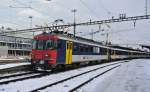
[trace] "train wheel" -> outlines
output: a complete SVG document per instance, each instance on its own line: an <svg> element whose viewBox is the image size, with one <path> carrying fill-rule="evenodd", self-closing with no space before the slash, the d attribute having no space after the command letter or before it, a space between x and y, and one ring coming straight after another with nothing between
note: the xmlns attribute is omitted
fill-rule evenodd
<svg viewBox="0 0 150 92"><path fill-rule="evenodd" d="M89 64L90 65L94 65L95 64L94 61L90 61Z"/></svg>
<svg viewBox="0 0 150 92"><path fill-rule="evenodd" d="M81 65L78 63L73 63L72 67L75 68L77 68Z"/></svg>
<svg viewBox="0 0 150 92"><path fill-rule="evenodd" d="M56 65L56 66L52 68L52 71L58 72L59 71L63 71L65 68L65 66L61 64L60 64Z"/></svg>
<svg viewBox="0 0 150 92"><path fill-rule="evenodd" d="M37 66L36 65L32 65L31 68L31 70L37 72Z"/></svg>

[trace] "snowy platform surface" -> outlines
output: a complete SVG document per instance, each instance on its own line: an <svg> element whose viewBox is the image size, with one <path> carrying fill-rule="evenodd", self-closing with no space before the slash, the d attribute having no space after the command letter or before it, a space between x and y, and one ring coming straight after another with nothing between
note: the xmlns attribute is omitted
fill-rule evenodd
<svg viewBox="0 0 150 92"><path fill-rule="evenodd" d="M130 62L122 64L120 68L119 68L114 71L108 73L103 76L96 79L87 85L82 88L79 92L83 92L81 91L88 92L150 92L150 60L146 59L136 59L138 60L133 60Z"/></svg>
<svg viewBox="0 0 150 92"><path fill-rule="evenodd" d="M5 69L15 67L25 65L29 65L31 63L27 62L22 62L24 63L14 63L8 64L0 65L0 69Z"/></svg>

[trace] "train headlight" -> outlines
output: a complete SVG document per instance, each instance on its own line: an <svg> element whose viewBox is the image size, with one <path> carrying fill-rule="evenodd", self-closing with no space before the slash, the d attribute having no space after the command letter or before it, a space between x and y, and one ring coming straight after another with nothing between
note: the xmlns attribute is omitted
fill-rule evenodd
<svg viewBox="0 0 150 92"><path fill-rule="evenodd" d="M48 54L45 54L45 57L48 57Z"/></svg>
<svg viewBox="0 0 150 92"><path fill-rule="evenodd" d="M50 58L51 57L47 54L45 54L44 57L45 60L49 60Z"/></svg>

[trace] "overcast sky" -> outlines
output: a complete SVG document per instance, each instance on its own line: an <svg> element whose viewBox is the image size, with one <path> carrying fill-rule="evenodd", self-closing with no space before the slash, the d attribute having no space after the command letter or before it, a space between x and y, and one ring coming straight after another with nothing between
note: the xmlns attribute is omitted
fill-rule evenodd
<svg viewBox="0 0 150 92"><path fill-rule="evenodd" d="M114 16L114 18L118 18L119 14L122 13L126 13L126 16L133 16L144 15L145 13L145 0L53 0L49 1L43 0L32 0L32 4L31 2L30 4L31 0L0 0L0 26L13 27L11 28L18 29L25 29L30 27L30 21L29 16L33 16L33 26L38 25L40 25L51 24L54 20L59 19L63 19L65 23L73 23L73 13L70 11L73 9L77 9L76 17L76 21L79 22L86 22L90 20L90 19L95 20L101 20L108 19ZM109 38L113 43L124 44L130 43L131 44L143 43L144 44L150 44L150 25L150 20L140 20L136 22L136 26L134 30L133 21L129 22L114 23L108 24L111 26L111 30L106 27L106 24L101 27L110 32ZM92 31L90 30L97 31L99 27L98 25L94 26L78 27L77 30L79 32L85 32L77 35L83 35L90 32ZM103 41L107 40L105 35L101 35L101 33L99 33L93 36L95 40ZM15 7L27 7L31 5L33 9L25 8L11 8L8 6ZM150 14L150 0L148 0L148 14ZM86 36L89 38L92 36Z"/></svg>

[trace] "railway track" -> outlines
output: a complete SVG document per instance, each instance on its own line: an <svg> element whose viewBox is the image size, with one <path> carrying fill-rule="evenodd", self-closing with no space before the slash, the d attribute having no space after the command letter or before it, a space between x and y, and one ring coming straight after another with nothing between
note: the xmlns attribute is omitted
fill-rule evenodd
<svg viewBox="0 0 150 92"><path fill-rule="evenodd" d="M125 63L123 62L111 64L99 67L95 69L87 71L83 73L78 74L64 79L57 81L53 83L48 84L39 88L29 91L32 92L36 92L41 91L47 88L58 85L62 83L73 79L87 74L98 70L101 69L111 66L114 66L115 64L115 67L113 67L101 73L96 76L95 76L91 79L84 83L81 84L83 85L80 85L70 90L70 92L72 92L78 88L84 85L93 79L100 76L101 75L102 75L120 66L121 64L120 63Z"/></svg>
<svg viewBox="0 0 150 92"><path fill-rule="evenodd" d="M31 69L31 65L21 65L19 66L10 67L8 68L9 67L1 69L0 70L0 74L4 74L13 73L25 71L30 71Z"/></svg>
<svg viewBox="0 0 150 92"><path fill-rule="evenodd" d="M31 92L36 92L40 90L42 91L48 88L51 88L53 85L53 87L58 85L62 83L70 80L81 76L83 75L83 76L87 74L95 71L101 69L111 66L111 67L115 65L115 66L117 65L121 65L119 64L124 63L127 61L122 61L120 62L115 62L109 63L105 65L100 65L100 66L98 65L94 66L96 65L89 66L92 68L87 67L83 67L75 69L71 69L63 71L57 72L48 72L50 73L44 72L36 72L36 73L36 75L34 75L33 76L34 72L33 73L32 75L32 73L31 71L31 76L20 74L19 76L19 74L7 76L5 76L9 78L7 78L1 77L0 82L1 90L5 89L6 91L5 86L7 89L7 86L11 85L13 85L11 86L16 85L16 87L20 87L21 88L21 86L22 85L28 81L30 83L31 80L33 84L34 83L40 83L42 82L42 84L32 87L30 87L28 88L27 86L23 88L25 89L19 89L21 90L19 91L27 90ZM73 74L69 75L65 76L67 77L61 77L59 78L60 75L65 75L69 73L69 74L71 73ZM50 80L50 82L43 83L42 81L48 81ZM53 76L56 76L56 79L53 78ZM74 72L74 71L76 71L75 75ZM5 80L5 79L9 79L10 80ZM17 79L13 79L14 77ZM20 85L18 85L19 84L17 83L22 84ZM12 79L10 79L11 77ZM17 90L19 90L18 88ZM30 72L29 73L30 75ZM22 76L24 77L21 77ZM37 82L38 81L40 82Z"/></svg>
<svg viewBox="0 0 150 92"><path fill-rule="evenodd" d="M105 71L101 73L100 73L97 75L84 82L77 86L68 91L69 92L73 92L87 84L96 78L97 78L110 71L122 65L117 65L119 66L116 66Z"/></svg>
<svg viewBox="0 0 150 92"><path fill-rule="evenodd" d="M0 77L0 80L9 78L14 77L25 75L30 74L35 72L30 71L32 72L27 72L16 74L7 75L3 76Z"/></svg>
<svg viewBox="0 0 150 92"><path fill-rule="evenodd" d="M22 73L22 74L10 75L10 76L6 76L5 77L4 76L0 78L0 85L4 85L4 84L7 84L12 82L22 81L22 80L32 79L32 78L39 78L39 77L46 76L46 75L51 75L47 73L35 73L35 72ZM6 77L6 78L5 78Z"/></svg>

